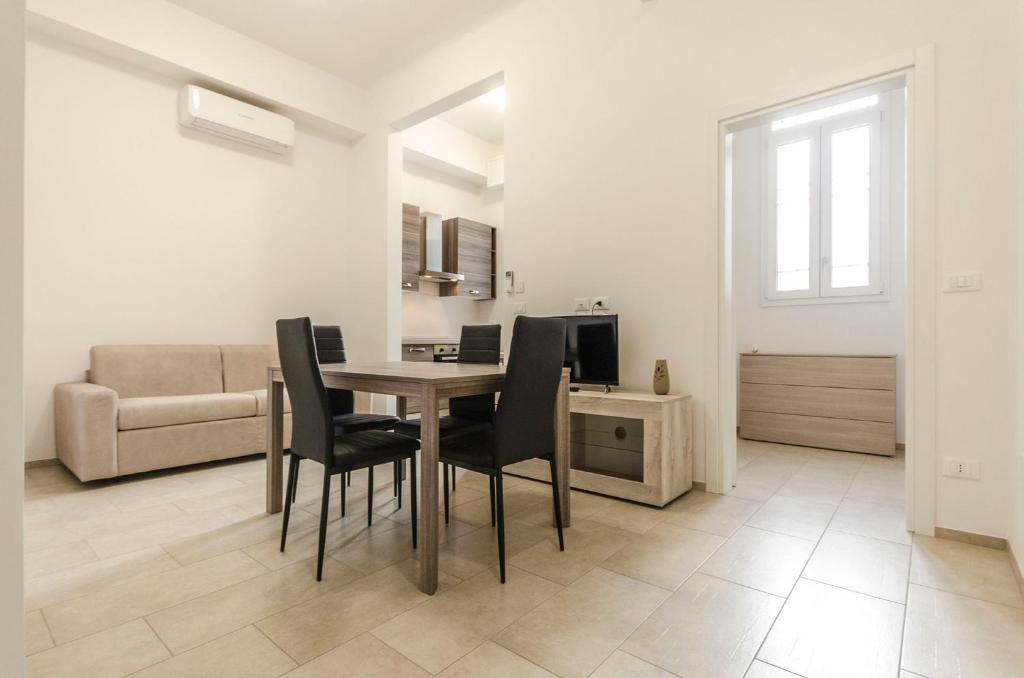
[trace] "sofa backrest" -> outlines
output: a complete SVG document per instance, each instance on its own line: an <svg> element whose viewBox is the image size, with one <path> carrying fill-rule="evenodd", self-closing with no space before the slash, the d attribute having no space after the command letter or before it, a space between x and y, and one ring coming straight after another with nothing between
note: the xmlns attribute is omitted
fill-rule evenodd
<svg viewBox="0 0 1024 678"><path fill-rule="evenodd" d="M188 395L224 392L220 347L212 345L108 345L92 347L90 354L90 382L116 390L121 398L152 396Z"/></svg>
<svg viewBox="0 0 1024 678"><path fill-rule="evenodd" d="M238 392L265 389L267 385L267 367L280 364L277 348L276 344L254 344L252 345L223 345L219 347L223 366L223 387L225 392Z"/></svg>

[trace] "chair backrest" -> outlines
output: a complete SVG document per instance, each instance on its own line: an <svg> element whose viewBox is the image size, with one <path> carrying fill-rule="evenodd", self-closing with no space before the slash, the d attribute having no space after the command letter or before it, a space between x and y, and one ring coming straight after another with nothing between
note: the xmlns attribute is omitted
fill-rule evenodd
<svg viewBox="0 0 1024 678"><path fill-rule="evenodd" d="M564 361L566 320L557 318L534 318L519 316L515 321L504 383L495 418L496 463L501 466L536 457L549 457L555 450L554 425L556 395Z"/></svg>
<svg viewBox="0 0 1024 678"><path fill-rule="evenodd" d="M292 407L292 450L301 456L318 461L329 466L333 461L334 428L327 391L324 385L317 358L311 322L308 317L292 319L280 319L276 324L280 364Z"/></svg>
<svg viewBox="0 0 1024 678"><path fill-rule="evenodd" d="M500 357L501 325L467 325L462 327L459 348L458 363L498 364ZM466 419L489 421L494 420L494 394L483 394L481 395L452 398L449 402L449 413L453 416Z"/></svg>
<svg viewBox="0 0 1024 678"><path fill-rule="evenodd" d="M492 325L466 325L462 327L459 347L458 362L469 363L498 364L500 358L501 324Z"/></svg>
<svg viewBox="0 0 1024 678"><path fill-rule="evenodd" d="M320 325L314 325L313 332L319 364L346 363L346 356L343 336L340 326ZM333 415L348 414L354 412L354 396L351 390L330 389L328 393L331 404L331 410Z"/></svg>

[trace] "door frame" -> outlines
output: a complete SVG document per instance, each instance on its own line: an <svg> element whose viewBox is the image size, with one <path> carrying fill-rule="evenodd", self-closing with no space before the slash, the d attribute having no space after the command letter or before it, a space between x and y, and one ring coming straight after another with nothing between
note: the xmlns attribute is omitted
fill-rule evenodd
<svg viewBox="0 0 1024 678"><path fill-rule="evenodd" d="M705 373L708 409L705 418L706 490L726 494L734 485L736 470L736 350L732 276L731 171L725 136L740 123L778 110L886 80L903 77L907 88L905 344L906 480L906 523L909 530L930 536L934 534L936 507L937 405L937 302L939 293L935 201L935 45L929 44L845 71L790 85L775 94L721 109L711 116L708 135L711 166L716 168L710 192L717 196L716 265L713 270L716 299L709 306L706 328L707 367Z"/></svg>

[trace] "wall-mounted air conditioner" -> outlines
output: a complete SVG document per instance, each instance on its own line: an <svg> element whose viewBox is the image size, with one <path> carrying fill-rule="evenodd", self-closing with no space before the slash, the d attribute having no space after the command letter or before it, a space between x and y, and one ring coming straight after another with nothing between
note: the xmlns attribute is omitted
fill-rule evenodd
<svg viewBox="0 0 1024 678"><path fill-rule="evenodd" d="M207 132L276 153L282 154L294 145L294 122L290 119L266 110L194 85L187 85L181 91L179 97L179 121L182 125Z"/></svg>

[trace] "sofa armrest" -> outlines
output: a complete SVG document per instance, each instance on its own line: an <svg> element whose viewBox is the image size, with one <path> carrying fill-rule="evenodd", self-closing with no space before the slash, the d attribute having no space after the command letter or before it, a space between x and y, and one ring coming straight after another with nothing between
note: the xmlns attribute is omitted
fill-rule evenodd
<svg viewBox="0 0 1024 678"><path fill-rule="evenodd" d="M56 448L58 458L82 481L113 477L117 475L117 429L118 395L116 391L102 386L88 383L65 383L56 385L54 393Z"/></svg>

